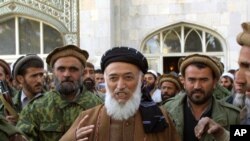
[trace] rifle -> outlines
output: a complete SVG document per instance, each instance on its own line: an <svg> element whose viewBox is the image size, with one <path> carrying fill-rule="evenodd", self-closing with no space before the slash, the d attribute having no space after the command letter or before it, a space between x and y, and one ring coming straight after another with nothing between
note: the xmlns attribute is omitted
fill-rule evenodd
<svg viewBox="0 0 250 141"><path fill-rule="evenodd" d="M2 102L4 106L7 111L8 116L9 115L18 116L18 114L14 108L13 108L14 106L11 95L10 94L6 84L4 81L0 80L0 99Z"/></svg>

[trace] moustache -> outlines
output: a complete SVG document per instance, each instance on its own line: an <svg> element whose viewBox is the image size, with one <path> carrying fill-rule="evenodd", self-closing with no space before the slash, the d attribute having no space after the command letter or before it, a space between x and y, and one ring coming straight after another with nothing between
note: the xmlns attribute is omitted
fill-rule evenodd
<svg viewBox="0 0 250 141"><path fill-rule="evenodd" d="M64 80L60 82L62 83L66 83L70 82L71 83L75 83L73 81L69 80Z"/></svg>
<svg viewBox="0 0 250 141"><path fill-rule="evenodd" d="M121 90L117 91L114 91L114 94L117 95L123 94L127 95L128 93L128 91L124 90L121 91Z"/></svg>
<svg viewBox="0 0 250 141"><path fill-rule="evenodd" d="M73 82L73 80L69 77L65 77L65 79L61 81L61 83L64 82Z"/></svg>
<svg viewBox="0 0 250 141"><path fill-rule="evenodd" d="M90 78L86 78L83 82L85 84L94 84L96 82Z"/></svg>
<svg viewBox="0 0 250 141"><path fill-rule="evenodd" d="M204 93L202 94L206 93L201 89L196 89L192 91L191 90L191 94L198 93Z"/></svg>
<svg viewBox="0 0 250 141"><path fill-rule="evenodd" d="M42 87L44 85L40 83L39 83L34 86L36 87Z"/></svg>

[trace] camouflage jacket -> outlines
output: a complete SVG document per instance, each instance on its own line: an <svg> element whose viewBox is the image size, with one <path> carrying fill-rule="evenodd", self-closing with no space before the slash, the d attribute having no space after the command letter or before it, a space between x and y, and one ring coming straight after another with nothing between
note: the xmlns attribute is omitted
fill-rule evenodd
<svg viewBox="0 0 250 141"><path fill-rule="evenodd" d="M231 92L219 84L217 83L213 93L214 97L218 100L220 100L232 94L231 93Z"/></svg>
<svg viewBox="0 0 250 141"><path fill-rule="evenodd" d="M42 96L36 100L31 102L26 106L24 108L20 114L19 119L17 126L22 132L26 134L30 141L58 141L63 134L67 131L76 118L80 112L93 107L102 103L102 100L89 91L83 90L83 92L77 96L76 100L70 102L66 100L56 91L51 91L46 93Z"/></svg>
<svg viewBox="0 0 250 141"><path fill-rule="evenodd" d="M214 121L218 123L226 129L229 130L231 124L239 124L240 122L240 110L236 107L223 101L218 101L213 95L212 115L212 117L211 117ZM176 126L176 128L183 141L184 117L184 102L186 99L186 94L181 94L169 99L169 101L165 103L164 108L169 112L172 119L173 119ZM208 134L204 134L206 135L200 140L203 141L213 141L215 140L212 135ZM191 129L189 130L193 130L195 129Z"/></svg>
<svg viewBox="0 0 250 141"><path fill-rule="evenodd" d="M17 111L15 112L20 113L22 109L22 104L21 100L22 90L18 91L14 91L15 93L13 97L12 96L13 108ZM0 114L4 116L5 116L4 106L1 102L0 109ZM40 93L40 94L36 96L31 100L29 101L32 101L38 98L43 93Z"/></svg>

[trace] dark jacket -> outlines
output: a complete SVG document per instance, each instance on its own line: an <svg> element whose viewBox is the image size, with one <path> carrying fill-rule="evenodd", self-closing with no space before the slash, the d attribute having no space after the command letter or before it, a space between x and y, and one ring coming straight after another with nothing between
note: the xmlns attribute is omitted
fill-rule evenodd
<svg viewBox="0 0 250 141"><path fill-rule="evenodd" d="M212 115L212 117L211 118L216 122L223 126L225 129L229 130L231 124L239 124L240 122L240 110L236 107L223 101L217 101L213 95ZM186 94L182 94L184 95L178 95L173 98L170 99L164 106L165 108L170 114L175 123L177 130L179 133L181 137L181 139L183 139L184 119L184 109L183 111L184 104L184 100L186 100ZM203 141L213 141L214 139L212 135L206 134L204 138L203 137ZM189 129L192 130L194 129Z"/></svg>

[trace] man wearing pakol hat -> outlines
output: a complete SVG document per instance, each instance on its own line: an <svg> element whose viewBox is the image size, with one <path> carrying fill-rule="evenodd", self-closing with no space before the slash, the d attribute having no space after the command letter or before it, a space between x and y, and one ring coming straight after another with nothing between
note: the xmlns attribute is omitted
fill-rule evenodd
<svg viewBox="0 0 250 141"><path fill-rule="evenodd" d="M12 89L10 84L12 83L10 82L11 76L11 70L9 65L5 60L1 59L0 60L0 81L1 81L5 84L6 84L7 89L11 90L9 92L10 97L12 97L16 94L15 93L14 89ZM0 99L0 115L4 115L4 108L2 104L2 102Z"/></svg>
<svg viewBox="0 0 250 141"><path fill-rule="evenodd" d="M105 104L96 107L83 112L79 116L68 131L62 138L61 141L83 140L96 141L140 141L144 140L151 141L175 141L179 140L175 129L173 123L166 113L157 106L155 102L150 98L149 93L145 93L142 89L143 74L147 73L148 65L147 60L140 52L133 48L125 47L114 47L106 52L101 59L101 68L104 73L106 88Z"/></svg>
<svg viewBox="0 0 250 141"><path fill-rule="evenodd" d="M1 81L6 84L7 88L11 91L9 93L12 98L14 96L16 92L11 86L11 77L12 79L11 74L11 70L9 65L5 60L1 59L0 60L0 81ZM1 100L0 102L1 104Z"/></svg>
<svg viewBox="0 0 250 141"><path fill-rule="evenodd" d="M239 65L239 72L244 74L247 82L246 86L247 92L248 94L250 91L250 22L244 22L246 23L242 23L243 32L239 33L237 37L237 41L238 43L241 47L238 61ZM250 95L246 95L246 99L247 101L245 103L246 106L243 109L241 113L241 117L242 121L241 122L242 124L246 124L250 125L250 99Z"/></svg>
<svg viewBox="0 0 250 141"><path fill-rule="evenodd" d="M66 45L66 46L55 48L47 57L46 61L52 68L54 77L55 89L44 94L43 96L29 104L24 108L20 115L20 119L17 124L17 127L28 137L29 141L58 141L62 135L66 132L80 112L95 106L102 103L100 99L94 95L83 86L82 78L81 77L83 74L86 62L88 55L87 51L82 50L78 47L74 45Z"/></svg>
<svg viewBox="0 0 250 141"><path fill-rule="evenodd" d="M179 60L178 66L184 78L184 84L185 94L176 96L168 101L164 106L171 116L175 123L177 130L181 136L182 141L197 141L195 140L209 141L213 140L220 141L229 140L228 131L231 124L238 124L240 119L239 118L239 109L230 104L221 101L217 101L213 95L213 91L223 71L223 69L220 62L212 57L204 55L198 54L193 54Z"/></svg>
<svg viewBox="0 0 250 141"><path fill-rule="evenodd" d="M160 104L161 105L165 104L169 98L173 97L178 94L182 89L183 91L183 87L178 77L172 74L163 74L159 79L159 80L158 84L161 91L161 95L162 101Z"/></svg>
<svg viewBox="0 0 250 141"><path fill-rule="evenodd" d="M13 78L18 84L22 86L22 87L15 96L13 100L14 105L15 109L19 114L23 108L31 101L34 99L39 98L43 91L43 84L44 80L43 76L44 72L44 65L43 61L39 56L35 55L25 55L27 56L22 56L18 58L15 62L13 66L12 74ZM16 124L16 123L18 119L19 118L14 115L7 115L6 118L9 122Z"/></svg>
<svg viewBox="0 0 250 141"><path fill-rule="evenodd" d="M228 72L224 72L226 73L223 73L220 79L220 85L221 85L227 89L228 89L231 93L233 89L234 79L234 75Z"/></svg>
<svg viewBox="0 0 250 141"><path fill-rule="evenodd" d="M2 59L0 59L0 80L3 80L8 82L8 84L11 77L11 72L9 64L4 60Z"/></svg>

